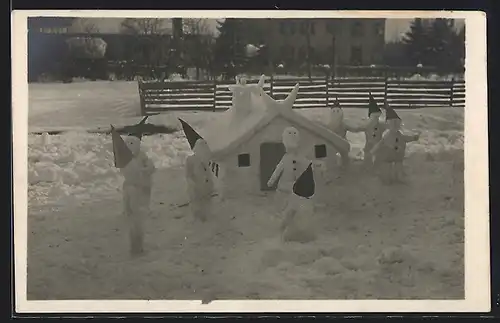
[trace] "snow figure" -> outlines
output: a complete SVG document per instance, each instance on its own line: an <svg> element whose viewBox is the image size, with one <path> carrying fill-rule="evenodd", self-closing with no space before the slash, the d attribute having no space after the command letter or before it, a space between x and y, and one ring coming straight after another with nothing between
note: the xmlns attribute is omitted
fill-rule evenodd
<svg viewBox="0 0 500 323"><path fill-rule="evenodd" d="M357 128L349 125L345 121L343 111L338 101L338 98L335 99L334 106L330 110L330 117L328 125L329 129L344 139L346 138L347 131L352 132L357 132L362 131ZM349 160L348 153L343 154L339 154L341 159L341 165L346 168L349 164Z"/></svg>
<svg viewBox="0 0 500 323"><path fill-rule="evenodd" d="M127 136L123 139L112 125L112 130L113 148L115 160L115 165L124 177L123 188L123 200L124 212L129 226L130 242L130 251L132 255L137 255L143 253L143 243L144 239L143 226L144 218L148 216L150 212L150 204L152 184L152 175L155 170L154 164L149 158L141 149L141 144L142 134L139 129L134 134ZM145 117L139 125L143 124L147 117Z"/></svg>
<svg viewBox="0 0 500 323"><path fill-rule="evenodd" d="M236 77L236 84L227 86L232 93L232 112L233 122L237 122L242 120L246 117L252 112L251 108L252 104L251 98L252 94L259 96L260 90L263 86L264 82L264 75L262 75L259 80L258 84L247 84L247 79L243 76Z"/></svg>
<svg viewBox="0 0 500 323"><path fill-rule="evenodd" d="M299 155L298 152L300 137L298 130L293 127L288 127L284 129L282 136L282 141L285 147L285 153L284 155L276 167L267 184L270 188L279 180L277 190L280 193L291 194L293 184L307 165L308 163L307 159Z"/></svg>
<svg viewBox="0 0 500 323"><path fill-rule="evenodd" d="M192 150L193 154L187 157L185 169L186 173L187 191L190 201L190 206L192 214L195 218L204 221L211 216L212 208L212 197L214 193L214 185L213 174L211 170L210 163L211 152L207 143L192 127L180 118L184 132Z"/></svg>
<svg viewBox="0 0 500 323"><path fill-rule="evenodd" d="M371 152L371 150L377 142L379 142L386 128L385 124L381 123L379 119L382 113L371 93L369 93L369 98L368 113L369 119L368 123L364 126L359 127L355 129L354 128L349 131L354 132L359 132L363 131L365 134L364 159L365 166L373 166L374 161Z"/></svg>
<svg viewBox="0 0 500 323"><path fill-rule="evenodd" d="M384 133L383 137L371 150L371 154L375 156L375 160L381 167L381 173L382 179L386 184L392 181L397 182L403 182L403 161L405 156L406 144L409 142L417 141L419 138L419 134L410 135L406 135L401 132L401 120L397 113L392 108L386 107L386 120L389 130Z"/></svg>
<svg viewBox="0 0 500 323"><path fill-rule="evenodd" d="M313 216L314 210L313 204L311 199L315 193L315 186L314 175L312 167L312 163L310 163L306 169L293 184L292 191L288 200L288 203L284 211L284 217L280 229L283 241L308 242L315 240L316 236L311 225L311 217Z"/></svg>

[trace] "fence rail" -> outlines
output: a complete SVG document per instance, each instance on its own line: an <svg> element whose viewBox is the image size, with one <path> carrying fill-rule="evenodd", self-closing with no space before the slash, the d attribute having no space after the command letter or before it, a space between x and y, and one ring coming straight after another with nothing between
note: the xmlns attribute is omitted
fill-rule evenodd
<svg viewBox="0 0 500 323"><path fill-rule="evenodd" d="M299 92L293 107L297 109L327 107L332 105L337 97L342 107L357 108L365 108L368 101L368 94L371 92L375 99L381 104L386 102L393 108L458 107L465 107L465 80L438 81L402 80L383 78L346 78L332 79L323 77L315 78L296 78L276 79L272 78L265 83L264 90L277 100L285 99L296 83L300 84ZM224 111L231 107L232 94L227 87L233 83L217 81L184 81L172 82L150 81L139 81L138 86L141 104L141 111L143 115L167 111ZM248 83L255 84L258 80L249 80Z"/></svg>

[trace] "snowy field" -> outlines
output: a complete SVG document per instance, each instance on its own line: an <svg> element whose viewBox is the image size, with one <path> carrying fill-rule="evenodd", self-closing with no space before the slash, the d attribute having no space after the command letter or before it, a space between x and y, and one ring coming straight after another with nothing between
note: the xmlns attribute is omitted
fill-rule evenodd
<svg viewBox="0 0 500 323"><path fill-rule="evenodd" d="M180 132L143 137L143 145L158 169L154 184L151 217L146 220L146 255L132 260L128 254L128 238L121 212L121 178L114 166L110 135L88 133L82 130L139 122L139 99L136 82L86 82L69 84L29 84L29 131L44 131L65 129L71 132L51 136L29 135L28 299L199 299L206 293L215 294L218 299L271 299L354 299L371 298L414 299L463 299L463 109L437 108L398 112L406 129L421 131L420 142L408 144L409 157L406 165L409 181L407 185L381 188L379 181L371 175L359 171L356 162L352 171L331 184L331 206L320 208L311 220L317 229L319 240L308 244L280 243L277 233L280 219L270 197L252 197L220 201L215 218L205 225L193 222L185 206L184 182L180 168L189 152L188 143ZM150 117L149 122L179 128L177 117L183 118L196 128L202 128L208 119L217 118L218 112L177 112ZM364 136L349 134L353 159L360 159ZM363 109L346 109L347 121L354 124L365 121L367 112ZM327 119L328 109L298 110L308 117L319 122Z"/></svg>

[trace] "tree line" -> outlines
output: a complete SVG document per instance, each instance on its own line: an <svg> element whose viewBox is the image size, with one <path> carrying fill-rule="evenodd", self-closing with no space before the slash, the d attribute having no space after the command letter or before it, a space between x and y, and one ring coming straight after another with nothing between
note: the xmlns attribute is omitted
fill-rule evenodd
<svg viewBox="0 0 500 323"><path fill-rule="evenodd" d="M387 65L400 66L415 66L420 64L424 66L433 66L440 67L445 70L451 70L464 66L465 54L465 24L457 30L454 19L439 18L430 20L417 18L413 20L408 31L404 34L402 38L392 42L387 43L385 47L385 62Z"/></svg>
<svg viewBox="0 0 500 323"><path fill-rule="evenodd" d="M103 69L103 63L95 63L99 56L85 47L106 48L105 53L101 50L101 60L110 60L121 61L124 65L133 63L141 65L152 71L155 77L163 78L173 73L185 74L187 67L195 68L197 79L202 72L211 76L222 75L226 78L232 78L238 73L276 68L281 64L271 57L266 43L265 28L253 19L228 18L218 21L215 34L204 18L175 18L171 19L153 18L125 18L120 23L121 45L118 41L102 46L97 47L96 43L87 40L93 37L99 37L99 29L90 19L74 18L79 20L73 24L78 30L79 34L88 35L83 43L74 42L70 47L76 48L83 47L84 51L93 53L91 59L93 64ZM451 70L464 66L465 48L465 25L457 30L453 19L417 19L413 20L409 29L401 39L386 44L384 48L384 64L388 66L414 66L418 65L439 67L444 70ZM305 62L299 62L306 67L307 74L311 75L311 71L317 63L311 53L310 41L308 41ZM75 61L74 50L67 61ZM82 63L81 54L77 63ZM163 70L159 75L155 70Z"/></svg>

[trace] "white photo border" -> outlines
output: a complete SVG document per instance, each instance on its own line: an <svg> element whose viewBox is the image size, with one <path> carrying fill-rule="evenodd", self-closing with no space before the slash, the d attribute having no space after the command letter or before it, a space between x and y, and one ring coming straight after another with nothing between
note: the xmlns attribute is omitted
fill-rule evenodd
<svg viewBox="0 0 500 323"><path fill-rule="evenodd" d="M287 11L274 10L270 11L172 11L90 10L20 10L12 12L12 90L14 218L15 308L16 313L174 313L212 313L216 312L239 313L315 312L319 313L390 312L425 312L429 313L448 312L490 312L490 269L489 214L488 141L486 13L478 11ZM466 53L465 62L466 102L465 117L464 141L465 161L464 181L465 191L465 300L459 300L235 300L215 301L203 305L200 300L186 301L132 300L95 300L27 301L27 199L28 93L27 70L27 18L32 16L113 17L176 17L217 18L224 17L257 18L265 17L278 18L296 17L307 18L436 18L446 18L465 19L466 31Z"/></svg>

